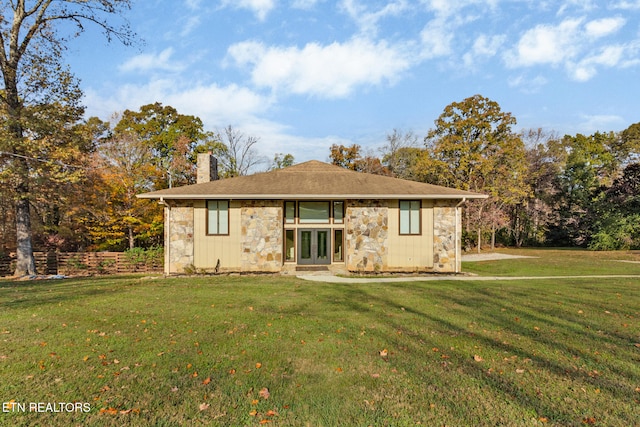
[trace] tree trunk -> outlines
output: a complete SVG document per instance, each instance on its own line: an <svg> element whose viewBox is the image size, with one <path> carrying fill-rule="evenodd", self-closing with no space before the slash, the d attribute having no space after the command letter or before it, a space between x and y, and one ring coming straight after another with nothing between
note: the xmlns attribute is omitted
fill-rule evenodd
<svg viewBox="0 0 640 427"><path fill-rule="evenodd" d="M128 227L128 233L129 249L133 249L135 245L135 239L134 235L133 228L130 224Z"/></svg>
<svg viewBox="0 0 640 427"><path fill-rule="evenodd" d="M477 253L480 254L481 252L481 230L480 226L477 230Z"/></svg>
<svg viewBox="0 0 640 427"><path fill-rule="evenodd" d="M492 251L495 250L496 231L496 229L495 224L493 224L492 228L491 245L491 249Z"/></svg>
<svg viewBox="0 0 640 427"><path fill-rule="evenodd" d="M35 260L33 254L30 209L30 205L29 200L23 192L22 193L16 204L16 226L17 248L17 261L14 276L36 275Z"/></svg>

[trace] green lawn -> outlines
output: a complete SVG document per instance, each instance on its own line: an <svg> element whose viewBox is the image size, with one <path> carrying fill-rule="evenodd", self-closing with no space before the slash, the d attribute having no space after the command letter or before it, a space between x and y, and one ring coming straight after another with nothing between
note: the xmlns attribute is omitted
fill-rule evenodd
<svg viewBox="0 0 640 427"><path fill-rule="evenodd" d="M627 278L477 282L427 282L337 285L313 283L294 278L265 276L181 278L165 279L128 276L29 282L0 282L0 402L4 402L0 425L177 425L231 425L392 426L573 425L630 426L640 421L640 279ZM89 413L21 413L19 405L34 403L89 403ZM527 260L510 261L503 274L540 271ZM636 265L627 264L625 273L640 273ZM584 255L581 269L595 263ZM580 260L567 261L574 270ZM470 263L464 268L487 269Z"/></svg>

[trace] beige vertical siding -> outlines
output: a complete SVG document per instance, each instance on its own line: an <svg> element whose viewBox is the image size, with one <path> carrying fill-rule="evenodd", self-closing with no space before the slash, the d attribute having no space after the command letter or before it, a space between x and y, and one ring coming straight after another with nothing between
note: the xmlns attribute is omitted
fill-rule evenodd
<svg viewBox="0 0 640 427"><path fill-rule="evenodd" d="M433 231L434 229L433 202L429 200L422 200L421 217L421 235L400 235L399 230L399 200L389 201L389 216L388 220L389 228L388 233L389 243L388 266L389 270L419 270L432 269L434 266L434 246Z"/></svg>
<svg viewBox="0 0 640 427"><path fill-rule="evenodd" d="M207 210L205 201L199 200L194 202L194 266L199 269L211 270L215 268L219 259L221 271L233 270L240 271L241 267L241 205L239 201L230 201L229 210L229 236L207 236L206 231L206 218Z"/></svg>

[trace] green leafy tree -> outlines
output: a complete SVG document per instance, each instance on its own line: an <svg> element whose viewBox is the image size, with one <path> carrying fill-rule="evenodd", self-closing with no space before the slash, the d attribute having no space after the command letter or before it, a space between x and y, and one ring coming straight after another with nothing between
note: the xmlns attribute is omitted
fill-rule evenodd
<svg viewBox="0 0 640 427"><path fill-rule="evenodd" d="M176 109L170 106L164 106L160 103L155 103L142 106L138 112L128 110L124 111L114 130L115 134L134 134L141 144L145 144L152 155L152 163L157 167L154 176L155 189L160 189L193 183L195 172L195 148L212 136L203 130L203 123L198 117L180 114Z"/></svg>
<svg viewBox="0 0 640 427"><path fill-rule="evenodd" d="M275 153L270 170L274 170L281 169L291 166L295 163L295 157L291 154Z"/></svg>
<svg viewBox="0 0 640 427"><path fill-rule="evenodd" d="M640 163L632 163L625 168L622 175L613 182L612 186L604 191L597 202L597 218L594 227L595 231L589 245L589 249L600 250L619 250L640 249Z"/></svg>
<svg viewBox="0 0 640 427"><path fill-rule="evenodd" d="M593 207L603 188L609 187L615 178L619 174L622 163L629 154L616 133L596 133L588 136L580 134L573 136L566 135L560 142L566 153L566 160L556 179L556 193L552 199L556 217L555 222L550 226L548 238L550 243L555 245L584 246L589 244L589 240L594 232L595 214Z"/></svg>
<svg viewBox="0 0 640 427"><path fill-rule="evenodd" d="M114 26L112 19L130 6L129 0L32 0L1 1L2 18L0 22L0 70L4 87L0 95L3 117L3 130L1 151L10 155L3 162L3 171L10 170L15 203L16 241L17 260L15 275L35 274L30 207L33 201L32 175L34 171L34 159L45 159L46 149L41 152L42 140L37 138L40 133L32 131L39 119L37 112L42 105L55 104L77 111L79 98L77 83L60 59L67 46L68 39L83 32L85 23L94 23L104 31L108 39L115 37L126 43L130 43L134 37L126 26ZM70 113L70 117L75 117L75 113ZM69 25L75 25L75 31Z"/></svg>
<svg viewBox="0 0 640 427"><path fill-rule="evenodd" d="M480 251L483 230L490 231L494 243L496 230L506 225L506 217L502 212L505 207L519 203L530 193L525 181L525 154L524 145L519 135L512 131L512 126L516 124L516 119L509 113L502 111L498 103L480 95L476 95L447 106L442 114L435 121L435 128L431 129L425 139L427 150L421 161L422 175L429 182L465 190L490 194L490 199L468 203L466 210L466 229L468 233L472 227L476 230L477 246Z"/></svg>

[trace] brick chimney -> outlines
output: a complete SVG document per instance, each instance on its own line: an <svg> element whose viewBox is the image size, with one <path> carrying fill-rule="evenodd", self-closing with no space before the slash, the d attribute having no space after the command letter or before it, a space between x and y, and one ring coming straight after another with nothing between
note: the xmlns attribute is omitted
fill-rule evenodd
<svg viewBox="0 0 640 427"><path fill-rule="evenodd" d="M197 156L197 175L196 179L198 184L213 181L218 179L217 159L210 153L199 153Z"/></svg>

